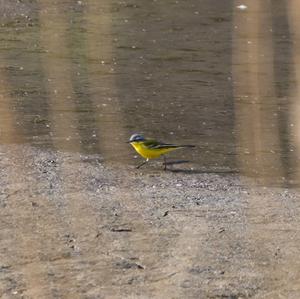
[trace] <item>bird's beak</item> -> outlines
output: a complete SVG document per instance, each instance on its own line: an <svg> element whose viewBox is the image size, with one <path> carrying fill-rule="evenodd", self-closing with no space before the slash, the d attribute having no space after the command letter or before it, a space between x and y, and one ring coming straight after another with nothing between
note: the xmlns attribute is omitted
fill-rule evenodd
<svg viewBox="0 0 300 299"><path fill-rule="evenodd" d="M131 143L131 141L127 141L124 143Z"/></svg>

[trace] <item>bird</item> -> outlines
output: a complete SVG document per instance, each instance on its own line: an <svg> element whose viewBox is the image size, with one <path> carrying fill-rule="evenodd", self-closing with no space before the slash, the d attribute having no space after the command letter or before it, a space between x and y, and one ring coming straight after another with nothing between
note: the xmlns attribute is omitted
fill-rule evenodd
<svg viewBox="0 0 300 299"><path fill-rule="evenodd" d="M178 145L160 142L154 139L149 139L140 134L133 134L130 138L128 142L129 143L130 143L139 155L146 159L143 163L139 164L136 168L138 169L144 165L151 159L157 158L161 156L165 157L164 158L164 170L166 170L166 159L165 154L166 154L175 150L183 148L189 148L196 147L193 145Z"/></svg>

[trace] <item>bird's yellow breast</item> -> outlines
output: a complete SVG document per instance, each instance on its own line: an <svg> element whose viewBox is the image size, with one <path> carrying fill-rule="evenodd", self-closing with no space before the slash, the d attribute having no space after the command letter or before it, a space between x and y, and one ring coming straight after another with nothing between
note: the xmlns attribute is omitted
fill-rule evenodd
<svg viewBox="0 0 300 299"><path fill-rule="evenodd" d="M177 148L167 148L157 149L149 148L141 142L132 142L131 144L134 148L140 155L146 159L151 159L160 157L162 155L172 151L176 149Z"/></svg>

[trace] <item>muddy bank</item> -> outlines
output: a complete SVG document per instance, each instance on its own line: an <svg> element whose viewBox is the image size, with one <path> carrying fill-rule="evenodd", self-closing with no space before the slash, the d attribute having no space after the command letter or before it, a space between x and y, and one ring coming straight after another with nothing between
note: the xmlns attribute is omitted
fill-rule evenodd
<svg viewBox="0 0 300 299"><path fill-rule="evenodd" d="M41 150L27 146L0 146L0 180L1 184L0 201L0 298L7 298L299 298L300 292L299 282L300 276L299 253L300 249L299 228L299 193L295 190L279 189L250 186L236 175L180 171L183 165L176 165L177 172L163 172L155 163L147 168L136 171L132 166L106 165L98 155L83 156L78 154Z"/></svg>

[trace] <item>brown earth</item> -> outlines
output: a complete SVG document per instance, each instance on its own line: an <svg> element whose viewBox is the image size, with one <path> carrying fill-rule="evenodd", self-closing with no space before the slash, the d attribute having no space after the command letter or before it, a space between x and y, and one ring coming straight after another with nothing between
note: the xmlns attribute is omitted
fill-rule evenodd
<svg viewBox="0 0 300 299"><path fill-rule="evenodd" d="M296 190L256 187L234 174L213 174L190 171L182 165L177 165L175 170L163 172L155 162L140 171L128 166L102 164L100 156L85 156L40 150L24 146L0 146L1 182L0 205L0 298L259 298L300 298L300 276L299 195Z"/></svg>

